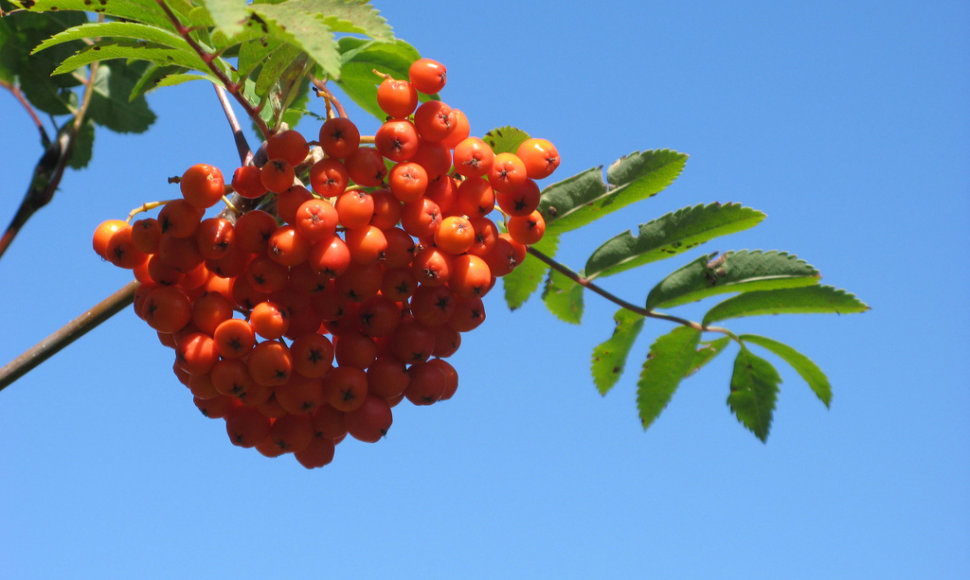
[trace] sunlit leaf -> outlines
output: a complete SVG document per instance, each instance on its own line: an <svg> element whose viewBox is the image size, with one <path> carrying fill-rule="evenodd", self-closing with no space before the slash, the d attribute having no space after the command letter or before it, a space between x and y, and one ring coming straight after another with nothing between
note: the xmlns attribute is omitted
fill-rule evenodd
<svg viewBox="0 0 970 580"><path fill-rule="evenodd" d="M724 337L710 341L702 341L699 345L694 360L691 365L691 367L686 376L693 375L724 350L731 341L731 337Z"/></svg>
<svg viewBox="0 0 970 580"><path fill-rule="evenodd" d="M591 369L593 380L600 393L604 395L616 384L623 372L631 348L643 326L645 320L642 316L624 308L616 312L614 316L615 327L611 337L593 349Z"/></svg>
<svg viewBox="0 0 970 580"><path fill-rule="evenodd" d="M154 63L161 66L171 66L175 65L194 70L208 70L207 66L196 53L189 51L145 44L138 41L128 40L118 40L110 41L106 40L85 48L63 61L52 74L64 74L97 61L104 61L118 59L127 59L142 60Z"/></svg>
<svg viewBox="0 0 970 580"><path fill-rule="evenodd" d="M789 288L817 284L819 273L814 267L790 254L776 251L743 251L729 252L717 258L713 254L702 256L672 273L654 287L648 295L646 305L647 309L666 308L695 301L717 294L731 292L743 292L779 288Z"/></svg>
<svg viewBox="0 0 970 580"><path fill-rule="evenodd" d="M362 108L382 121L387 116L380 108L376 99L376 87L382 79L373 72L375 69L396 79L407 79L410 64L421 57L418 51L411 45L401 40L390 42L368 41L351 37L344 37L338 41L342 62L340 74L337 85Z"/></svg>
<svg viewBox="0 0 970 580"><path fill-rule="evenodd" d="M580 324L583 312L583 287L568 277L556 270L550 270L542 296L547 308L562 321L574 324Z"/></svg>
<svg viewBox="0 0 970 580"><path fill-rule="evenodd" d="M725 204L713 203L708 205L699 205L678 210L641 225L637 234L627 231L607 241L594 251L586 263L584 274L588 279L615 274L647 263L677 255L716 237L740 231L757 225L765 217L764 213L736 204Z"/></svg>
<svg viewBox="0 0 970 580"><path fill-rule="evenodd" d="M547 231L561 232L573 230L636 202L653 196L669 185L681 173L687 158L685 154L669 150L653 150L633 153L614 162L607 168L607 182L603 182L601 170L591 169L545 188L539 208L546 222Z"/></svg>
<svg viewBox="0 0 970 580"><path fill-rule="evenodd" d="M748 349L742 347L735 361L727 403L742 424L754 433L764 443L769 433L781 378L769 362L752 354Z"/></svg>
<svg viewBox="0 0 970 580"><path fill-rule="evenodd" d="M791 288L751 292L729 298L711 308L704 317L704 324L745 316L777 314L833 313L838 314L859 313L869 310L868 306L846 291L829 286L811 286L802 288Z"/></svg>
<svg viewBox="0 0 970 580"><path fill-rule="evenodd" d="M648 428L668 404L681 381L691 370L696 357L696 349L701 334L698 330L685 326L679 326L670 332L657 338L651 347L646 361L643 366L638 383L637 404L642 425L644 429Z"/></svg>
<svg viewBox="0 0 970 580"><path fill-rule="evenodd" d="M789 364L805 380L816 395L828 408L832 397L831 387L827 378L820 368L809 358L787 345L766 337L750 334L744 334L739 337L742 341L758 345L773 353Z"/></svg>
<svg viewBox="0 0 970 580"><path fill-rule="evenodd" d="M491 148L495 154L507 152L515 154L522 142L530 138L528 134L520 129L509 126L505 126L493 129L482 136L482 140L486 142Z"/></svg>
<svg viewBox="0 0 970 580"><path fill-rule="evenodd" d="M514 310L522 306L525 302L539 287L549 269L547 265L534 256L528 254L526 259L510 273L502 277L504 294L509 308ZM558 236L546 232L543 238L533 247L549 256L555 255L559 241Z"/></svg>

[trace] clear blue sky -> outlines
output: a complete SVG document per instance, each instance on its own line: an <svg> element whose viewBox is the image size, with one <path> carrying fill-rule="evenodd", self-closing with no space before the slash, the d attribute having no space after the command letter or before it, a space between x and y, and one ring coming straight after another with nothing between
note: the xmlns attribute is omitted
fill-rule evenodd
<svg viewBox="0 0 970 580"><path fill-rule="evenodd" d="M709 250L756 248L790 250L821 269L825 282L856 293L873 307L866 315L740 319L730 327L787 341L820 363L835 389L831 409L826 411L796 374L779 363L784 381L767 445L740 427L726 406L730 355L685 382L659 420L644 434L634 411L636 364L605 399L596 393L588 373L590 350L611 333L613 306L589 295L583 326L565 326L536 299L510 314L497 293L487 300L488 320L452 359L462 378L454 400L425 409L401 404L388 437L374 446L346 440L331 465L308 473L288 456L275 461L229 445L222 422L203 419L171 372L171 355L130 311L117 316L0 394L0 576L11 578L497 578L967 578L970 574L970 369L967 355L970 219L970 6L965 2L734 3L378 2L397 34L449 67L445 100L467 112L475 135L507 123L555 141L562 156L562 178L639 149L672 148L692 155L682 176L661 195L564 240L561 258L579 269L591 249L610 236L681 206L735 200L769 214L759 228L711 243ZM149 96L160 121L147 135L98 134L93 165L67 175L54 202L35 216L0 263L0 362L6 362L128 281L127 273L99 261L90 250L91 231L103 219L121 217L143 201L171 197L165 178L204 161L231 171L236 163L232 140L210 89L197 83ZM8 94L0 94L3 191L0 222L7 224L39 154L30 122ZM659 278L692 255L604 281L609 288L637 303ZM652 338L671 327L650 321L633 352L642 359Z"/></svg>

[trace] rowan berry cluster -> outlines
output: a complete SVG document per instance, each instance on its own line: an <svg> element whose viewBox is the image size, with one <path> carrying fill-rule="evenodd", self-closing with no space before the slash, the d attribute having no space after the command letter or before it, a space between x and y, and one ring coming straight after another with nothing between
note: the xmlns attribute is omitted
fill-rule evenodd
<svg viewBox="0 0 970 580"><path fill-rule="evenodd" d="M228 185L217 168L201 163L190 168L178 179L182 198L163 203L156 218L105 221L94 231L94 251L117 266L132 269L140 285L135 293L134 311L157 332L161 343L175 350L174 372L207 417L224 419L231 442L273 457L290 452L308 469L328 464L345 435L376 443L392 425L392 408L404 399L420 406L451 398L458 385L458 373L445 359L458 350L462 335L484 322L483 296L526 257L526 246L541 239L546 225L537 209L541 192L535 180L549 176L560 163L555 147L544 139L527 139L515 153L496 152L481 138L472 137L465 114L436 99L419 104L418 92L435 95L445 86L445 66L428 58L412 64L408 80L383 79L377 90L378 104L389 116L365 146L355 124L343 117L330 118L320 128L317 142L309 142L297 131L287 129L265 143L266 164L238 167ZM258 209L204 217L229 191L260 202Z"/></svg>

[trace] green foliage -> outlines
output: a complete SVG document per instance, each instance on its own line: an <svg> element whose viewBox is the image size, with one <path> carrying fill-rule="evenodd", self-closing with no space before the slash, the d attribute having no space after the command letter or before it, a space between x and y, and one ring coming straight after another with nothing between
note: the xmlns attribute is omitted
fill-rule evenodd
<svg viewBox="0 0 970 580"><path fill-rule="evenodd" d="M641 225L636 236L630 231L623 232L603 244L591 254L584 269L584 275L589 279L614 274L655 261L680 254L716 237L740 231L755 226L763 220L766 215L761 212L735 204L712 203L708 205L699 205L678 210Z"/></svg>
<svg viewBox="0 0 970 580"><path fill-rule="evenodd" d="M496 128L486 133L482 138L492 149L495 154L506 152L511 153L515 153L520 145L526 140L530 138L528 134L520 129L509 126Z"/></svg>
<svg viewBox="0 0 970 580"><path fill-rule="evenodd" d="M773 314L833 313L840 314L865 312L870 308L846 291L829 286L808 286L810 287L781 289L770 291L751 292L730 298L716 305L708 311L703 320L704 324L745 316Z"/></svg>
<svg viewBox="0 0 970 580"><path fill-rule="evenodd" d="M82 168L91 157L96 124L120 132L145 132L156 119L144 98L147 91L204 79L222 86L238 100L265 137L282 123L294 125L309 108L311 84L324 93L331 82L369 114L384 119L375 94L383 74L405 80L410 64L421 56L416 48L394 36L390 25L366 0L164 0L21 0L13 4L25 9L0 19L0 82L19 88L37 110L53 115L61 136L74 129L74 115L83 115L74 142L71 167ZM816 364L791 347L768 338L710 326L716 322L753 315L793 313L855 313L869 308L848 292L819 284L819 271L786 252L753 250L703 253L666 276L648 292L642 308L597 288L594 281L689 252L703 243L759 225L766 214L736 203L695 204L652 219L608 239L593 250L577 274L554 259L568 233L655 196L679 177L688 155L663 149L634 152L604 167L593 167L544 188L538 208L546 222L546 233L520 266L503 278L504 297L511 310L521 307L541 286L543 304L561 321L579 325L584 311L584 290L591 287L623 307L615 315L613 335L593 349L591 371L597 390L604 395L617 384L647 317L679 324L652 342L637 383L637 406L644 428L651 424L670 401L681 380L697 372L734 342L739 345L727 402L742 424L764 442L769 432L780 379L772 365L748 351L754 343L789 363L827 406L831 400L831 385ZM658 312L724 293L736 294L711 307L700 323ZM482 135L496 153L515 152L528 133L506 125ZM81 112L81 93L89 76L93 77L89 105ZM723 336L702 341L710 331ZM86 13L98 14L98 22L90 21ZM11 1L0 0L5 12Z"/></svg>
<svg viewBox="0 0 970 580"><path fill-rule="evenodd" d="M642 369L638 383L637 402L640 418L644 429L648 428L668 404L680 382L691 370L696 358L696 350L701 334L697 329L681 326L659 337L652 345Z"/></svg>
<svg viewBox="0 0 970 580"><path fill-rule="evenodd" d="M547 231L562 232L574 230L602 217L657 194L673 182L683 169L687 155L670 150L655 150L633 153L614 162L607 170L606 183L603 183L599 170L590 170L544 190L539 209L546 221Z"/></svg>
<svg viewBox="0 0 970 580"><path fill-rule="evenodd" d="M383 118L384 114L377 103L376 88L382 79L373 71L376 70L397 79L407 79L410 64L421 57L418 51L409 44L401 40L396 40L384 42L370 41L352 37L344 37L339 40L338 44L341 55L341 73L337 83L341 90L363 109L378 118Z"/></svg>
<svg viewBox="0 0 970 580"><path fill-rule="evenodd" d="M771 364L742 347L736 358L730 385L730 393L727 400L729 406L741 423L755 434L762 442L766 441L771 425L773 413L781 379L777 372Z"/></svg>
<svg viewBox="0 0 970 580"><path fill-rule="evenodd" d="M778 356L794 368L809 385L818 398L828 407L831 400L831 387L827 378L819 367L807 357L789 346L769 338L751 334L746 334L739 336L740 341L758 345Z"/></svg>
<svg viewBox="0 0 970 580"><path fill-rule="evenodd" d="M594 382L600 393L604 395L614 386L621 376L626 364L628 356L634 342L642 328L645 321L644 317L627 309L620 309L614 316L615 329L611 337L593 349L591 370Z"/></svg>
<svg viewBox="0 0 970 580"><path fill-rule="evenodd" d="M583 299L583 288L561 272L552 270L548 276L542 297L548 309L561 320L568 323L577 324L581 322L584 304Z"/></svg>
<svg viewBox="0 0 970 580"><path fill-rule="evenodd" d="M714 254L704 255L667 276L649 292L646 303L648 309L667 308L699 300L719 293L788 288L816 284L819 274L815 268L787 253L774 251L739 251L727 253L716 259Z"/></svg>

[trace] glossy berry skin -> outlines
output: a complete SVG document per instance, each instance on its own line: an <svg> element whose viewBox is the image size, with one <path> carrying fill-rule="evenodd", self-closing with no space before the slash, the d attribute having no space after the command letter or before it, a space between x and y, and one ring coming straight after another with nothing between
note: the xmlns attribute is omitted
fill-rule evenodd
<svg viewBox="0 0 970 580"><path fill-rule="evenodd" d="M379 107L392 118L404 118L412 114L418 103L418 93L410 82L402 80L398 80L388 77L377 88L377 99Z"/></svg>
<svg viewBox="0 0 970 580"><path fill-rule="evenodd" d="M414 88L423 93L428 94L435 94L439 92L444 88L447 78L447 74L446 67L441 63L435 60L426 58L421 58L410 65L409 70L409 78Z"/></svg>
<svg viewBox="0 0 970 580"><path fill-rule="evenodd" d="M180 178L180 189L184 199L196 207L204 209L216 204L225 193L225 185L223 175L219 169L207 164L196 164L188 169Z"/></svg>
<svg viewBox="0 0 970 580"><path fill-rule="evenodd" d="M559 153L553 144L547 140L538 138L529 138L520 145L516 154L522 161L525 166L528 177L532 179L541 179L550 175L557 169L560 163Z"/></svg>

